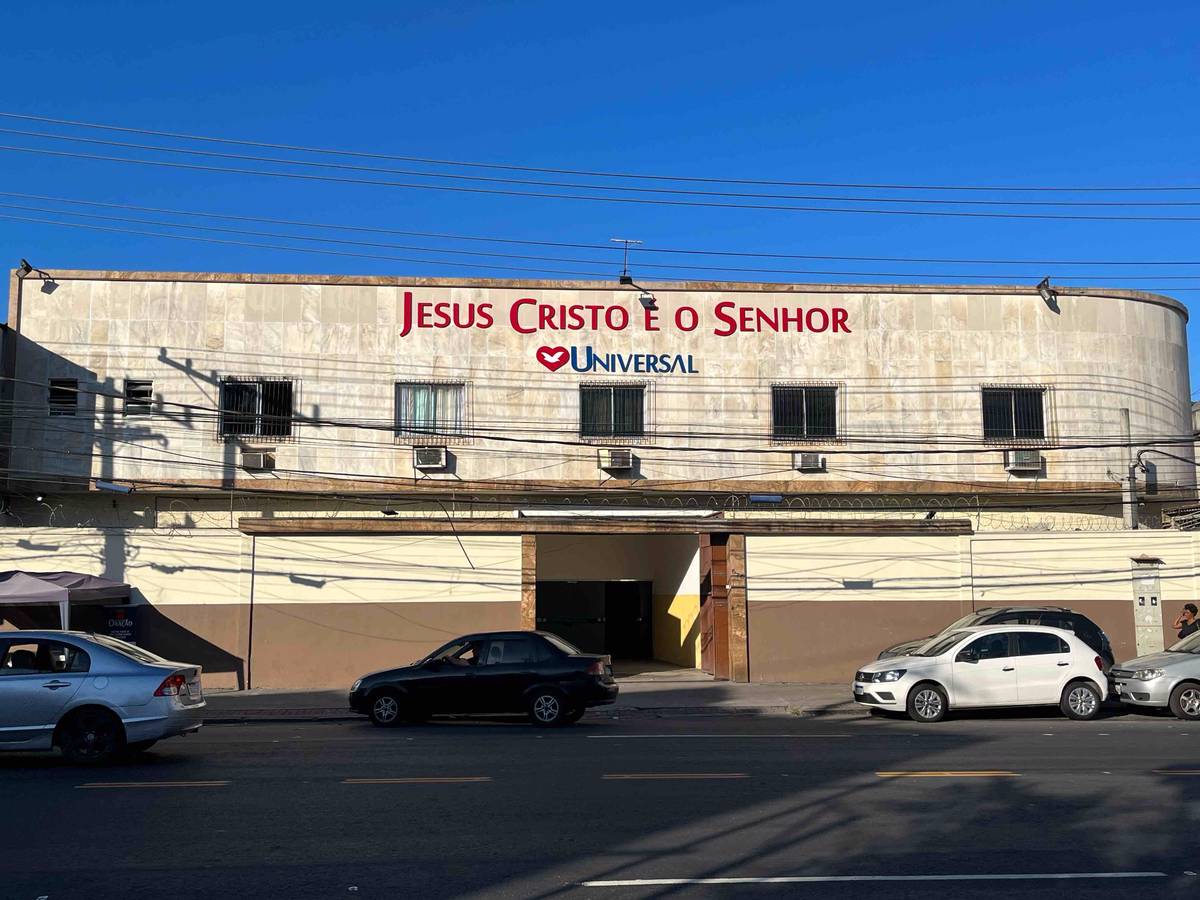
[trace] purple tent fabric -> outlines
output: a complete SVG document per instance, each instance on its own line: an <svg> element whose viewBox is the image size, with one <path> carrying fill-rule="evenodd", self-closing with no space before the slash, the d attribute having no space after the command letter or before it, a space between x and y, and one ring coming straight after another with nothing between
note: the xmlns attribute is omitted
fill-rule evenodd
<svg viewBox="0 0 1200 900"><path fill-rule="evenodd" d="M0 604L52 603L73 602L79 603L113 601L118 602L128 602L130 595L130 586L125 583L75 572L35 572L9 571L0 573Z"/></svg>

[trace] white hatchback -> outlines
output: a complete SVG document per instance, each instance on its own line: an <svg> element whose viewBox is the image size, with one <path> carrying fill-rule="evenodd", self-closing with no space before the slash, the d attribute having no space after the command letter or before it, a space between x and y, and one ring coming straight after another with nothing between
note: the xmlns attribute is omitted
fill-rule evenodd
<svg viewBox="0 0 1200 900"><path fill-rule="evenodd" d="M1109 691L1101 657L1071 632L1049 627L1011 624L964 628L934 638L908 655L873 661L855 674L853 689L855 702L875 708L905 710L914 721L933 722L941 720L951 708L966 708L1057 705L1068 718L1083 720L1095 718Z"/></svg>

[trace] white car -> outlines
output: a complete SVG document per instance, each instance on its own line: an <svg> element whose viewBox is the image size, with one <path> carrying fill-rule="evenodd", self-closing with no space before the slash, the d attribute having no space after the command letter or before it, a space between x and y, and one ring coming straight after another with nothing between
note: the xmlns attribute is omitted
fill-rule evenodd
<svg viewBox="0 0 1200 900"><path fill-rule="evenodd" d="M1108 682L1104 672L1104 661L1073 633L1056 628L1028 625L996 625L960 629L934 638L908 655L873 661L856 673L853 688L855 702L881 709L905 710L915 722L937 722L952 708L966 708L1057 705L1068 718L1083 720L1095 718L1108 694Z"/></svg>

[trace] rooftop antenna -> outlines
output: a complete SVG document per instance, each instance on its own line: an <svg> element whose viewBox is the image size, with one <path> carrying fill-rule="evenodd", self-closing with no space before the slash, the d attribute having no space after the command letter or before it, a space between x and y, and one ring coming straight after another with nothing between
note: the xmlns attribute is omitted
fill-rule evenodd
<svg viewBox="0 0 1200 900"><path fill-rule="evenodd" d="M629 250L631 244L639 245L644 242L640 240L619 238L611 238L610 241L616 243L620 243L624 245L624 252L623 269L619 279L619 283L625 285L632 285L633 281L629 273L628 266Z"/></svg>

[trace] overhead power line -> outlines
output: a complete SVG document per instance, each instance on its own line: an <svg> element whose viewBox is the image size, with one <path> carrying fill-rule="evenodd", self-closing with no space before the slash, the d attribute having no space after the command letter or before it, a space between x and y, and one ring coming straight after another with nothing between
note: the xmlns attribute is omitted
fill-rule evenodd
<svg viewBox="0 0 1200 900"><path fill-rule="evenodd" d="M851 189L997 192L1168 192L1200 190L1200 185L1127 185L1107 186L1087 185L1065 186L1061 185L947 184L805 181L689 176L603 171L457 160L348 150L230 138L113 125L1 111L0 117L65 126L220 144L252 147L301 153L331 155L447 166L578 176L640 180L789 187L807 187Z"/></svg>
<svg viewBox="0 0 1200 900"><path fill-rule="evenodd" d="M79 212L48 207L0 202L0 208L131 224L258 237L361 247L437 253L450 255L602 266L609 265L610 260L570 258L377 242L223 227ZM677 263L642 263L639 268L680 272L729 272L761 274L881 278L992 280L1014 279L1036 281L1042 277L1040 273L945 273L796 269ZM1122 273L1124 278L1143 280L1188 281L1200 280L1200 274L1140 273ZM1070 281L1104 279L1112 276L1106 273L1072 274L1054 273L1055 281ZM521 270L543 271L561 274L605 275L604 273L542 268ZM456 261L406 259L411 262L460 264ZM503 266L475 265L474 268L508 268Z"/></svg>
<svg viewBox="0 0 1200 900"><path fill-rule="evenodd" d="M289 172L144 159L0 144L0 151L24 153L62 158L84 159L154 167L320 182L485 195L508 196L563 200L692 208L705 208L919 217L972 218L1026 220L1156 222L1200 222L1200 216L1073 214L939 210L883 209L872 207L804 206L781 204L747 203L639 197L600 196L592 194L565 193L395 181Z"/></svg>
<svg viewBox="0 0 1200 900"><path fill-rule="evenodd" d="M608 243L566 242L405 230L338 223L330 223L167 208L7 191L0 191L0 196L22 199L143 212L288 226L473 242L580 249L592 249L619 254L621 250ZM1200 260L1031 259L1027 258L993 259L988 258L797 254L731 250L659 247L640 245L632 253L808 260L945 264L1028 265L1149 266L1180 267L1200 266Z"/></svg>
<svg viewBox="0 0 1200 900"><path fill-rule="evenodd" d="M512 266L493 263L472 263L452 260L406 257L385 254L335 250L317 247L301 247L190 235L176 234L79 222L67 222L38 217L0 214L0 220L6 220L115 233L279 251L414 263L428 265L501 271L530 272L593 278L612 278L612 272L570 270L531 266ZM924 275L908 273L819 272L811 271L806 274L870 277L927 278L969 278L1020 277L1015 275ZM1140 280L1147 288L1155 285L1145 283L1154 280L1192 280L1200 276L1168 275L1150 275ZM1170 286L1171 292L1200 291L1200 288ZM1062 279L1096 278L1105 276L1055 276ZM293 239L316 240L320 239L289 236ZM370 246L364 242L337 242ZM717 271L746 271L746 269L721 269ZM783 274L785 270L770 270Z"/></svg>
<svg viewBox="0 0 1200 900"><path fill-rule="evenodd" d="M1149 207L1160 208L1200 206L1200 201L1190 200L1145 201L1137 200L1109 200L1093 201L1059 200L1054 201L932 198L758 193L674 188L657 188L512 178L367 166L343 163L313 162L269 156L227 153L189 148L135 143L7 128L0 128L2 134L162 153L178 154L239 161L411 177L465 181L481 183L644 194L765 200L796 200L810 202L833 202L934 205L938 206L1063 207Z"/></svg>

